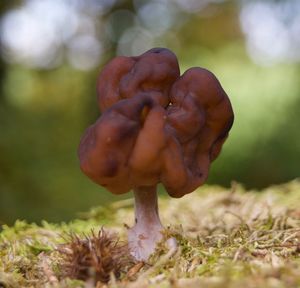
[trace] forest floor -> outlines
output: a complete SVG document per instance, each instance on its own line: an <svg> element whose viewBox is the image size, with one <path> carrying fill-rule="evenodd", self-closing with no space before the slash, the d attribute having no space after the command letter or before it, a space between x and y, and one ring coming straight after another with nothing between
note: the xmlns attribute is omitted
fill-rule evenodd
<svg viewBox="0 0 300 288"><path fill-rule="evenodd" d="M0 287L111 287L115 288L172 287L204 287L209 288L244 287L273 287L300 287L300 181L296 180L286 184L270 187L261 191L247 191L235 182L230 190L216 186L205 186L181 199L160 197L159 202L162 223L169 225L166 231L166 237L173 235L177 240L178 246L177 250L168 250L162 242L147 263L136 263L130 256L126 247L126 229L133 221L132 200L116 202L106 207L95 208L70 223L52 224L44 222L40 225L17 221L13 227L2 226L0 234Z"/></svg>

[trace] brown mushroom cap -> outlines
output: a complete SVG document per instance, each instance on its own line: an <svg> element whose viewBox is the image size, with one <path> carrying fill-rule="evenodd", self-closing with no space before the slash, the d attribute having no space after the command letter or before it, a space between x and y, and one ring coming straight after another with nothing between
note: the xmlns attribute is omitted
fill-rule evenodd
<svg viewBox="0 0 300 288"><path fill-rule="evenodd" d="M174 180L173 170L169 168L176 164L170 164L162 175L162 180L169 194L174 197L180 197L191 192L204 183L207 178L210 164L218 155L231 127L233 123L233 111L228 97L217 79L212 73L205 69L199 68L191 68L184 73L174 84L170 93L170 101L171 105L167 108L167 120L166 129L179 143L179 150L174 149L171 154L166 151L166 163L173 161L176 157L182 160L177 162L176 166L176 184Z"/></svg>
<svg viewBox="0 0 300 288"><path fill-rule="evenodd" d="M139 93L139 94L144 93L148 95L164 107L168 105L169 102L168 97L169 90L174 82L180 75L177 59L174 53L167 49L161 48L154 48L137 57L128 57L120 56L113 59L107 64L99 75L97 88L98 94L98 101L101 112L103 111L122 99L130 98Z"/></svg>
<svg viewBox="0 0 300 288"><path fill-rule="evenodd" d="M210 71L200 68L192 68L188 70L180 77L176 56L167 49L154 48L138 57L117 57L107 64L100 75L98 83L98 99L100 108L103 113L96 123L88 128L80 143L79 150L79 155L82 171L94 181L116 194L125 193L134 188L144 186L153 186L160 182L164 184L169 194L174 197L180 197L191 192L204 183L208 175L210 164L218 155L232 125L233 121L233 111L229 100L216 77Z"/></svg>

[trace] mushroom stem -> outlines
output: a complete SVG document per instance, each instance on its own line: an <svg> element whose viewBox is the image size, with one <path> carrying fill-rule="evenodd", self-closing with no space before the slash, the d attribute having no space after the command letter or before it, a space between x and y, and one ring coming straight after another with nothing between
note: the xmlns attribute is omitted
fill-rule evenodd
<svg viewBox="0 0 300 288"><path fill-rule="evenodd" d="M136 218L135 220L136 224L140 223L142 224L159 225L161 229L162 227L158 212L158 204L156 186L148 186L144 187L141 187L134 189L135 205L135 214Z"/></svg>
<svg viewBox="0 0 300 288"><path fill-rule="evenodd" d="M131 253L137 260L142 261L147 260L151 254L155 251L156 245L158 242L162 240L163 236L160 232L164 229L160 221L158 210L157 195L156 186L150 186L146 187L139 187L134 189L135 205L135 226L128 230L128 238L129 246Z"/></svg>

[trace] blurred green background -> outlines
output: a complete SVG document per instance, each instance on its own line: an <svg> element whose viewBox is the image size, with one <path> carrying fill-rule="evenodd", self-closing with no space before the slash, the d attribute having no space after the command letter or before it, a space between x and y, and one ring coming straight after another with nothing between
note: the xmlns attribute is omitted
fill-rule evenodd
<svg viewBox="0 0 300 288"><path fill-rule="evenodd" d="M167 47L177 54L182 72L190 66L200 66L208 68L216 74L231 99L235 113L235 123L221 155L213 164L208 182L229 186L231 181L235 180L250 188L257 188L294 179L299 176L300 160L300 1L233 1L211 0L51 0L5 0L0 2L0 18L1 53L0 72L0 222L11 224L18 218L36 221L43 219L54 221L68 220L75 217L77 212L123 198L112 195L93 183L80 172L76 153L80 138L85 128L100 116L96 106L95 82L103 64L116 55L137 55L153 47Z"/></svg>

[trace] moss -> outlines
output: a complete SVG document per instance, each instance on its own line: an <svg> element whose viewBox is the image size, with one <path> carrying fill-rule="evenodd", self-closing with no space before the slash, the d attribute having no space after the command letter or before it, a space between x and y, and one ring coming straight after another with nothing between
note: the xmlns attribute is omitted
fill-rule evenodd
<svg viewBox="0 0 300 288"><path fill-rule="evenodd" d="M229 191L220 187L207 186L181 199L161 198L160 202L162 221L169 224L164 237L176 237L179 249L170 253L163 243L159 244L156 252L147 263L133 263L122 268L122 273L108 274L105 279L109 284L96 283L94 287L208 287L300 287L300 182L296 180L287 184L270 187L259 193L255 191L248 191L235 184ZM84 287L84 285L94 285L93 273L88 273L84 281L66 278L65 267L65 255L60 252L62 247L67 247L71 243L70 234L76 235L78 243L86 249L86 239L91 239L93 231L98 232L104 224L106 230L117 232L121 240L125 239L126 230L123 225L130 225L133 219L132 202L127 200L115 203L106 207L94 208L89 212L82 214L82 219L76 219L69 223L54 224L44 221L39 225L18 220L12 227L2 225L0 236L0 287L43 287L49 284L59 287Z"/></svg>

